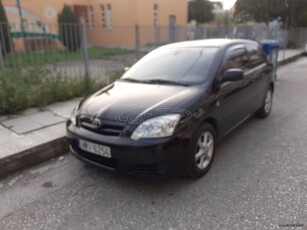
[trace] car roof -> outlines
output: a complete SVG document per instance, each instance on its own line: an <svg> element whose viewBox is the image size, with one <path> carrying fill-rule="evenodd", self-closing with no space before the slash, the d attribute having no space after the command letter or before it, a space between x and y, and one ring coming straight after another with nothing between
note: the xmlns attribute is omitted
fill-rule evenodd
<svg viewBox="0 0 307 230"><path fill-rule="evenodd" d="M215 47L217 48L229 46L229 45L234 44L246 43L259 44L256 42L251 40L243 39L206 39L202 40L189 41L174 43L160 47L163 48L181 48L200 47Z"/></svg>

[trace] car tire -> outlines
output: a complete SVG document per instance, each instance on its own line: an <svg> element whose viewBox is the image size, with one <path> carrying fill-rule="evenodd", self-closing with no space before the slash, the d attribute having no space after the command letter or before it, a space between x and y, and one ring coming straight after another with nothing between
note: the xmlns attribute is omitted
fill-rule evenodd
<svg viewBox="0 0 307 230"><path fill-rule="evenodd" d="M269 116L272 109L273 101L273 91L272 87L269 87L267 91L262 105L260 109L256 112L256 116L260 118L267 118Z"/></svg>
<svg viewBox="0 0 307 230"><path fill-rule="evenodd" d="M189 158L189 165L188 167L189 171L189 175L194 178L198 178L204 176L208 172L212 165L214 158L215 154L216 140L216 134L215 130L211 124L205 123L198 130L193 137L190 145Z"/></svg>

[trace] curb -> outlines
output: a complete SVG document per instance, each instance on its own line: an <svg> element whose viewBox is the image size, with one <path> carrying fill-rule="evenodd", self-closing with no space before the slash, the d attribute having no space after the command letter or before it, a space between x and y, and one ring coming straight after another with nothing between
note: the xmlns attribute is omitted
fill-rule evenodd
<svg viewBox="0 0 307 230"><path fill-rule="evenodd" d="M15 154L2 159L0 159L0 177L1 179L10 175L16 172L44 162L61 155L64 153L68 152L68 148L67 141L66 137L62 137L55 140L46 143Z"/></svg>
<svg viewBox="0 0 307 230"><path fill-rule="evenodd" d="M278 66L286 65L287 64L293 62L302 57L306 55L306 52L302 52L302 53L296 55L289 58L283 59L285 60L278 61Z"/></svg>

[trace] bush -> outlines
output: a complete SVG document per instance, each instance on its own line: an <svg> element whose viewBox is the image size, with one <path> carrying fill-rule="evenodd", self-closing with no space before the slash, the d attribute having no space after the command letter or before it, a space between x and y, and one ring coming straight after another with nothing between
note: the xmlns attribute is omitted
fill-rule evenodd
<svg viewBox="0 0 307 230"><path fill-rule="evenodd" d="M297 49L298 48L296 44L292 41L290 41L292 40L288 41L287 48L290 49Z"/></svg>
<svg viewBox="0 0 307 230"><path fill-rule="evenodd" d="M102 82L97 82L88 78L71 79L66 76L59 75L55 75L54 71L37 67L33 68L9 70L0 73L0 114L6 114L15 113L21 110L31 107L42 107L54 102L64 101L76 97L85 96L96 91L106 85ZM111 77L114 81L116 74L112 73Z"/></svg>
<svg viewBox="0 0 307 230"><path fill-rule="evenodd" d="M76 52L79 48L80 50L81 42L81 38L80 40L81 34L81 29L76 16L74 12L69 5L64 5L62 12L58 15L59 33L59 37L62 42L67 49L71 52Z"/></svg>

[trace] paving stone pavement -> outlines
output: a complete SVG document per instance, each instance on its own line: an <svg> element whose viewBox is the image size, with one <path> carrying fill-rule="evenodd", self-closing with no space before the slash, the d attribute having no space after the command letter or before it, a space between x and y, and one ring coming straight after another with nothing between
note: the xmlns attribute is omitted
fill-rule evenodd
<svg viewBox="0 0 307 230"><path fill-rule="evenodd" d="M8 116L2 116L0 119L0 159L4 158L22 151L33 148L37 146L57 139L65 136L65 122L69 117L71 112L80 100L79 98L68 101L56 103L46 107L43 111L38 109L29 109L18 115Z"/></svg>

